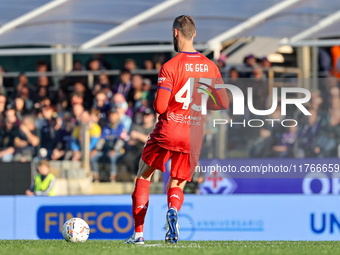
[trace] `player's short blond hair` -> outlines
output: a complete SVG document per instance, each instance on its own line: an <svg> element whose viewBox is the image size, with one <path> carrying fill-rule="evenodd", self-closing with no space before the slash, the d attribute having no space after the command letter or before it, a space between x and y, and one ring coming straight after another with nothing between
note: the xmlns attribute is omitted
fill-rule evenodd
<svg viewBox="0 0 340 255"><path fill-rule="evenodd" d="M191 40L193 37L196 29L195 28L195 23L193 19L190 16L186 15L183 15L176 17L173 23L173 30L177 28L186 39Z"/></svg>

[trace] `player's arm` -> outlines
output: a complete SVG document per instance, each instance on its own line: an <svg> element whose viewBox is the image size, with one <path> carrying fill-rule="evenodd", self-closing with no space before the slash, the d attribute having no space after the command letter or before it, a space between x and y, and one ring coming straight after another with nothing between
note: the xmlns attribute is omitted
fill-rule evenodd
<svg viewBox="0 0 340 255"><path fill-rule="evenodd" d="M161 88L158 88L157 90L157 94L154 102L153 105L154 108L157 113L161 114L165 112L168 106L168 104L171 94L171 92Z"/></svg>
<svg viewBox="0 0 340 255"><path fill-rule="evenodd" d="M217 93L216 97L213 98L209 97L207 104L207 109L210 110L217 110L228 109L229 105L229 98L226 89L222 88L220 89L216 89L216 93ZM215 84L224 84L223 80L220 73L218 69L216 68L216 74L217 80L216 78ZM215 102L214 100L215 98Z"/></svg>
<svg viewBox="0 0 340 255"><path fill-rule="evenodd" d="M172 89L173 87L172 78L168 71L167 71L165 66L163 65L159 73L158 80L157 88L157 92L155 100L153 104L155 111L160 114L163 114L166 110L168 106L169 100L171 96Z"/></svg>

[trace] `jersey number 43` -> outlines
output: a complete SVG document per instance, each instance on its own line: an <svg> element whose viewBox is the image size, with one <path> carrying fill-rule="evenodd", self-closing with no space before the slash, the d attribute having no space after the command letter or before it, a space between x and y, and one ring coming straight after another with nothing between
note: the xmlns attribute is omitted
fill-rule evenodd
<svg viewBox="0 0 340 255"><path fill-rule="evenodd" d="M189 107L193 100L193 96L200 96L197 94L201 94L202 98L201 99L202 105L198 105L194 103L191 105L191 109L198 112L201 111L203 115L205 115L207 110L207 106L206 102L207 102L209 96L209 92L207 90L207 86L206 86L202 84L206 84L210 87L212 83L212 79L206 78L201 78L199 79L199 83L203 85L197 87L197 93L193 94L195 87L194 78L190 77L183 86L176 94L175 97L175 101L183 104L182 109L187 110L189 109Z"/></svg>

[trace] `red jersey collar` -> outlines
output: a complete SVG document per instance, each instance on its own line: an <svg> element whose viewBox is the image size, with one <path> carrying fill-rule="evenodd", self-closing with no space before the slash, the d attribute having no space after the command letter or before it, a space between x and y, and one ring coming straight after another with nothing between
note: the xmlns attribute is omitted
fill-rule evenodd
<svg viewBox="0 0 340 255"><path fill-rule="evenodd" d="M189 52L181 51L178 53L192 54L199 54L200 52L199 51L193 52Z"/></svg>

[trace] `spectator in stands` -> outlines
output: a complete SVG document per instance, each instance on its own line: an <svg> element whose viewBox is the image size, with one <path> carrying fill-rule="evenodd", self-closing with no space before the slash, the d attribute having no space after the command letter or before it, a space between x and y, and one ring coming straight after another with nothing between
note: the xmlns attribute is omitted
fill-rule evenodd
<svg viewBox="0 0 340 255"><path fill-rule="evenodd" d="M67 94L62 88L59 88L57 94L56 110L59 117L63 117L69 107L69 102Z"/></svg>
<svg viewBox="0 0 340 255"><path fill-rule="evenodd" d="M100 111L100 118L104 120L106 120L108 111L112 108L112 104L110 99L108 98L105 92L106 91L99 91L96 95L92 107Z"/></svg>
<svg viewBox="0 0 340 255"><path fill-rule="evenodd" d="M55 176L51 173L50 172L50 163L48 160L44 159L39 162L38 173L34 178L33 182L28 190L26 190L26 195L31 196L54 196L55 194L55 182L56 184Z"/></svg>
<svg viewBox="0 0 340 255"><path fill-rule="evenodd" d="M13 78L9 77L4 77L4 78L0 80L0 94L8 95L7 94L7 92L5 87L13 87L14 85L14 83ZM6 73L6 71L0 64L0 74L2 74Z"/></svg>
<svg viewBox="0 0 340 255"><path fill-rule="evenodd" d="M244 58L244 65L240 72L240 77L244 78L248 78L252 77L253 73L252 74L252 69L257 66L257 59L252 53Z"/></svg>
<svg viewBox="0 0 340 255"><path fill-rule="evenodd" d="M140 159L144 146L148 138L149 134L153 131L155 122L155 115L151 108L147 108L144 112L143 120L142 124L133 124L131 129L130 138L127 144L126 149L126 154L124 154L122 161L126 166L129 173L136 175L138 170L139 159Z"/></svg>
<svg viewBox="0 0 340 255"><path fill-rule="evenodd" d="M77 75L73 75L67 76L63 79L59 81L60 88L67 92L71 92L72 90L73 85L78 82L80 82L86 85L87 77L85 73L84 76ZM86 69L81 62L82 61L76 60L74 60L73 65L72 72L78 72L85 71Z"/></svg>
<svg viewBox="0 0 340 255"><path fill-rule="evenodd" d="M262 68L266 69L270 68L272 64L271 63L268 59L267 57L263 57L261 60L260 64Z"/></svg>
<svg viewBox="0 0 340 255"><path fill-rule="evenodd" d="M45 87L47 91L48 96L51 100L53 97L53 93L50 89L53 85L52 86L52 81L46 76L43 75L39 77L37 81L36 86L39 90L40 87Z"/></svg>
<svg viewBox="0 0 340 255"><path fill-rule="evenodd" d="M340 45L335 45L331 47L332 63L332 67L331 74L340 79Z"/></svg>
<svg viewBox="0 0 340 255"><path fill-rule="evenodd" d="M256 67L253 68L252 77L253 78L256 80L263 80L264 78L263 71L261 67L256 66Z"/></svg>
<svg viewBox="0 0 340 255"><path fill-rule="evenodd" d="M51 100L47 97L43 97L45 98L42 98L40 102L37 104L35 104L35 107L38 106L37 109L40 109L41 111L42 107L47 106L53 105L51 104Z"/></svg>
<svg viewBox="0 0 340 255"><path fill-rule="evenodd" d="M48 62L44 59L39 59L41 60L37 60L36 65L36 72L44 73L48 71Z"/></svg>
<svg viewBox="0 0 340 255"><path fill-rule="evenodd" d="M71 97L70 100L70 106L72 107L73 105L80 104L86 109L84 105L84 99L82 94L75 92L74 92Z"/></svg>
<svg viewBox="0 0 340 255"><path fill-rule="evenodd" d="M81 116L81 123L73 130L71 138L71 149L73 153L72 161L79 161L82 157L81 153L81 149L84 144L84 127L88 128L90 135L90 140L89 149L90 151L94 150L101 135L101 129L99 125L91 121L90 114L88 111L84 111Z"/></svg>
<svg viewBox="0 0 340 255"><path fill-rule="evenodd" d="M98 109L92 108L90 112L90 118L92 122L98 124L98 123L100 120L101 113Z"/></svg>
<svg viewBox="0 0 340 255"><path fill-rule="evenodd" d="M233 67L229 69L228 80L229 84L235 85L235 86L239 87L242 91L244 95L247 95L247 86L248 82L241 79L239 79L240 75L237 69ZM231 101L232 101L233 98L229 91L228 90L228 94ZM231 103L230 104L231 106Z"/></svg>
<svg viewBox="0 0 340 255"><path fill-rule="evenodd" d="M276 157L282 158L289 157L293 157L294 155L294 144L297 138L297 126L292 126L285 129L285 132L282 133L280 139L279 139L277 144L273 146L273 150L276 154Z"/></svg>
<svg viewBox="0 0 340 255"><path fill-rule="evenodd" d="M23 162L32 161L34 155L36 151L36 149L39 144L40 140L38 136L37 135L37 131L35 125L35 120L33 116L25 116L22 123L20 126L19 131L17 135L14 140L15 150L14 161L19 161Z"/></svg>
<svg viewBox="0 0 340 255"><path fill-rule="evenodd" d="M137 69L137 67L136 63L134 59L126 59L124 66L124 68L128 69L130 71Z"/></svg>
<svg viewBox="0 0 340 255"><path fill-rule="evenodd" d="M151 61L153 60L147 59L144 61L144 69L147 70L153 70L154 68L154 63Z"/></svg>
<svg viewBox="0 0 340 255"><path fill-rule="evenodd" d="M4 128L1 128L0 133L0 157L2 162L11 162L15 151L14 146L14 140L19 130L19 129L15 124L15 119L12 119L6 118L5 124Z"/></svg>
<svg viewBox="0 0 340 255"><path fill-rule="evenodd" d="M66 113L63 117L63 124L59 132L57 144L56 144L55 148L52 153L51 158L53 160L57 160L61 159L70 160L72 156L72 153L70 145L71 140L71 136L73 129L73 123L72 123L70 114Z"/></svg>
<svg viewBox="0 0 340 255"><path fill-rule="evenodd" d="M150 71L155 69L154 64L152 60L151 60L148 59L144 61L144 68L145 70L149 70ZM157 74L146 74L145 73L144 78L146 78L150 80L152 84L157 84L157 80L158 78Z"/></svg>
<svg viewBox="0 0 340 255"><path fill-rule="evenodd" d="M125 68L121 70L120 74L120 78L121 82L115 86L113 90L114 94L119 93L123 94L126 99L130 90L132 89L131 76L130 70L129 70Z"/></svg>
<svg viewBox="0 0 340 255"><path fill-rule="evenodd" d="M144 99L146 99L148 102L149 107L153 102L155 98L154 93L153 94L151 90L152 88L152 84L150 79L145 78L144 80L143 78L143 91L141 101Z"/></svg>
<svg viewBox="0 0 340 255"><path fill-rule="evenodd" d="M74 60L73 64L73 68L72 71L85 71L86 69L83 65L80 60Z"/></svg>
<svg viewBox="0 0 340 255"><path fill-rule="evenodd" d="M264 78L262 69L259 67L254 67L253 72L252 79L248 79L247 82L247 87L252 87L253 89L252 93L253 99L253 105L255 109L259 110L263 110L267 109L266 107L269 90L268 92L268 84Z"/></svg>
<svg viewBox="0 0 340 255"><path fill-rule="evenodd" d="M6 105L7 100L5 96L0 94L0 128L3 128L4 126L4 124Z"/></svg>
<svg viewBox="0 0 340 255"><path fill-rule="evenodd" d="M159 70L161 67L166 61L166 57L164 53L159 53L161 54L156 54L155 58L154 56L155 69Z"/></svg>
<svg viewBox="0 0 340 255"><path fill-rule="evenodd" d="M229 78L231 82L232 80L232 82L237 80L239 77L239 73L236 68L231 68L229 71Z"/></svg>
<svg viewBox="0 0 340 255"><path fill-rule="evenodd" d="M329 76L332 69L332 61L331 57L326 50L322 49L323 48L318 48L318 56L319 78L325 78Z"/></svg>
<svg viewBox="0 0 340 255"><path fill-rule="evenodd" d="M99 82L95 85L93 90L92 93L94 97L99 91L104 91L108 99L111 99L113 95L111 88L111 86L109 78L107 74L103 73L99 75Z"/></svg>
<svg viewBox="0 0 340 255"><path fill-rule="evenodd" d="M29 90L29 97L32 98L34 97L34 90L30 84L28 79L24 73L21 73L18 78L18 85L17 85L15 93L13 93L12 97L20 96L21 92L23 88L28 88Z"/></svg>
<svg viewBox="0 0 340 255"><path fill-rule="evenodd" d="M312 114L308 116L308 122L303 125L299 132L299 155L304 158L306 157L310 157L314 155L313 145L314 145L319 133L321 129L320 120L317 110L313 109L309 109L309 112Z"/></svg>
<svg viewBox="0 0 340 255"><path fill-rule="evenodd" d="M43 117L40 122L39 124L40 136L40 146L41 148L45 148L47 151L47 158L51 158L52 153L57 144L59 133L62 123L62 119L60 118L56 119L53 115L54 114L54 110L52 106L44 106L42 109L42 113Z"/></svg>
<svg viewBox="0 0 340 255"><path fill-rule="evenodd" d="M10 106L8 106L8 108L5 112L5 117L9 119L12 123L12 120L15 124L15 125L19 127L21 125L21 121L17 119L19 118L16 117L15 110Z"/></svg>
<svg viewBox="0 0 340 255"><path fill-rule="evenodd" d="M312 91L311 94L311 98L309 106L309 108L316 110L316 111L321 110L323 103L323 99L320 95L320 91L316 90L318 91Z"/></svg>
<svg viewBox="0 0 340 255"><path fill-rule="evenodd" d="M37 89L36 94L36 100L34 101L39 102L40 102L42 98L48 97L49 96L47 87L41 86L40 85Z"/></svg>
<svg viewBox="0 0 340 255"><path fill-rule="evenodd" d="M74 86L75 93L76 93L82 96L83 100L83 105L85 109L89 109L91 108L93 99L92 94L86 86L81 82L76 82Z"/></svg>
<svg viewBox="0 0 340 255"><path fill-rule="evenodd" d="M88 63L88 70L93 71L105 70L105 68L101 62L98 58L91 58L89 62Z"/></svg>
<svg viewBox="0 0 340 255"><path fill-rule="evenodd" d="M123 102L119 103L116 104L116 105L120 123L122 123L125 129L125 131L129 133L131 128L132 123L132 119L126 113L128 109L128 105L126 101Z"/></svg>
<svg viewBox="0 0 340 255"><path fill-rule="evenodd" d="M136 102L140 100L142 96L143 88L143 80L141 76L137 74L135 74L132 79L132 88L129 92L127 98L128 106L133 109L135 106Z"/></svg>
<svg viewBox="0 0 340 255"><path fill-rule="evenodd" d="M111 165L110 177L111 181L115 181L116 176L117 172L117 168L116 163L118 158L122 155L122 151L127 134L122 123L119 122L119 115L115 107L109 111L109 125L106 127L104 127L99 141L95 149L91 151L91 161L92 169L94 176L94 180L99 180L99 170L98 163L100 159L105 155L110 158Z"/></svg>
<svg viewBox="0 0 340 255"><path fill-rule="evenodd" d="M113 102L114 106L116 106L122 103L126 102L126 100L123 94L119 93L116 93L113 97ZM133 110L129 107L128 108L128 109L126 113L125 114L129 116L131 118L132 118L134 114Z"/></svg>
<svg viewBox="0 0 340 255"><path fill-rule="evenodd" d="M22 87L22 88L18 96L21 97L24 101L25 109L27 112L31 112L34 106L34 102L30 99L29 92L29 88L27 87Z"/></svg>
<svg viewBox="0 0 340 255"><path fill-rule="evenodd" d="M249 68L252 68L256 66L257 65L257 61L256 57L252 54L251 54L247 56L246 56L244 60L245 66Z"/></svg>
<svg viewBox="0 0 340 255"><path fill-rule="evenodd" d="M152 83L150 79L146 78L144 78L143 81L143 91L146 92L151 93L152 85Z"/></svg>
<svg viewBox="0 0 340 255"><path fill-rule="evenodd" d="M73 117L74 117L72 121L74 124L78 125L81 121L81 117L84 111L84 108L82 104L77 104L73 105Z"/></svg>
<svg viewBox="0 0 340 255"><path fill-rule="evenodd" d="M21 97L16 97L14 103L14 110L15 108L17 118L21 121L23 120L23 116L26 115L27 112L25 106L25 100Z"/></svg>
<svg viewBox="0 0 340 255"><path fill-rule="evenodd" d="M269 128L261 127L259 131L259 136L254 142L249 151L249 156L252 157L256 158L261 157L271 157L273 153L272 152L272 148L274 140L271 132Z"/></svg>
<svg viewBox="0 0 340 255"><path fill-rule="evenodd" d="M220 71L223 71L224 70L226 66L227 56L225 53L221 52L220 55L219 59L218 57L217 63L216 63ZM222 75L223 77L223 72Z"/></svg>
<svg viewBox="0 0 340 255"><path fill-rule="evenodd" d="M330 112L330 116L329 121L326 126L321 129L314 145L314 148L315 156L320 158L321 157L336 157L337 155L337 147L340 143L340 131L339 127L340 123L340 109L332 109Z"/></svg>

